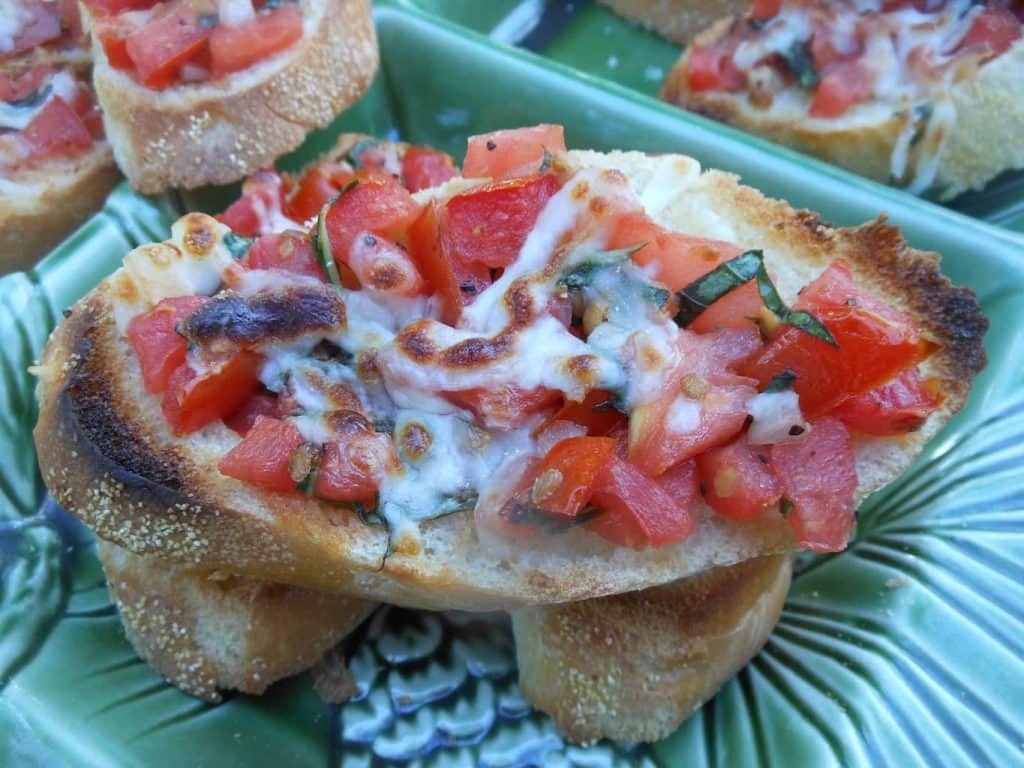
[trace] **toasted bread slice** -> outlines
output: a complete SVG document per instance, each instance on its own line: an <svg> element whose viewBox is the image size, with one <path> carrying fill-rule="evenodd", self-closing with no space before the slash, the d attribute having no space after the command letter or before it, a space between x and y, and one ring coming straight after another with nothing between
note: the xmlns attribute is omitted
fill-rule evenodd
<svg viewBox="0 0 1024 768"><path fill-rule="evenodd" d="M129 255L128 264L77 304L54 334L38 366L40 417L35 434L43 476L54 497L103 537L134 551L246 576L418 607L484 609L577 600L645 588L760 555L792 549L796 544L782 516L768 514L755 521L732 522L699 507L697 531L684 542L653 549L619 549L582 528L531 542L530 549L483 546L470 513L457 513L423 523L420 538L395 536L390 554L385 531L364 524L356 514L329 502L266 493L218 473L217 462L238 440L220 422L181 438L172 437L155 398L143 389L137 359L117 325L152 299L151 290L182 290L177 284L148 283L135 277L154 267L163 275L184 274L186 255L217 249L224 229L207 217L193 213L175 225L175 246L146 246ZM971 292L953 287L939 272L937 255L911 250L895 228L878 221L853 229L831 229L814 215L769 199L720 172L700 173L696 161L676 156L652 158L642 154L573 152L567 162L623 170L648 203L649 214L672 229L761 249L787 301L837 257L848 264L861 284L911 316L937 350L921 367L923 376L936 379L946 399L918 432L899 438L857 438L858 500L899 474L965 400L973 375L985 364L981 340L986 323Z"/></svg>
<svg viewBox="0 0 1024 768"><path fill-rule="evenodd" d="M68 159L55 159L29 171L22 172L11 178L0 178L0 274L29 267L101 207L109 192L121 177L115 165L109 142L101 141L81 155Z"/></svg>
<svg viewBox="0 0 1024 768"><path fill-rule="evenodd" d="M725 0L721 2L714 0L599 0L602 4L612 9L615 13L640 24L671 41L684 45L713 22L727 15L737 15L744 12L750 5L749 0Z"/></svg>
<svg viewBox="0 0 1024 768"><path fill-rule="evenodd" d="M926 100L919 109L873 101L854 107L838 118L811 117L807 113L807 98L776 99L770 108L756 106L748 90L733 93L721 91L691 91L688 84L689 62L694 47L687 49L667 76L660 95L664 100L813 155L878 181L903 186L918 194L928 191L945 201L965 191L979 188L1002 171L1024 168L1024 107L1015 96L1024 82L1024 39L1018 39L1008 51L979 66L971 75L951 81L945 99ZM730 33L735 18L722 18L694 40L696 46L711 46ZM940 113L948 118L931 131L921 116Z"/></svg>
<svg viewBox="0 0 1024 768"><path fill-rule="evenodd" d="M218 702L224 689L260 695L273 682L305 670L352 631L371 613L376 604L351 597L321 593L285 585L251 581L217 573L192 572L160 558L139 556L107 542L98 541L98 551L112 594L118 605L127 637L143 659L181 690L208 701Z"/></svg>
<svg viewBox="0 0 1024 768"><path fill-rule="evenodd" d="M565 604L524 608L512 612L521 690L529 702L552 717L560 732L573 742L589 742L602 738L632 741L654 741L668 736L760 650L779 618L790 583L791 558L777 554L706 572L679 581L642 591Z"/></svg>
<svg viewBox="0 0 1024 768"><path fill-rule="evenodd" d="M93 42L95 84L115 158L134 188L145 193L155 193L172 186L185 188L232 182L269 165L279 156L297 147L311 129L322 127L364 94L378 68L379 56L369 0L302 0L304 36L297 43L248 69L221 80L198 84L180 84L160 92L144 87L128 73L112 68L98 39Z"/></svg>

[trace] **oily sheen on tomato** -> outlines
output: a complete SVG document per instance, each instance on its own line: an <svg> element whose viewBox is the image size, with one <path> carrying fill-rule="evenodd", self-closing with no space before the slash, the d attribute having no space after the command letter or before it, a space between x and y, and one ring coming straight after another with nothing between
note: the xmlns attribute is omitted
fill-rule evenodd
<svg viewBox="0 0 1024 768"><path fill-rule="evenodd" d="M562 440L555 444L541 462L531 493L530 501L540 509L558 515L575 517L591 497L596 479L613 455L615 448L615 440L607 437L573 437Z"/></svg>
<svg viewBox="0 0 1024 768"><path fill-rule="evenodd" d="M367 232L384 237L396 243L406 241L409 227L420 217L422 207L400 183L390 175L374 171L357 173L355 182L334 201L327 210L325 223L332 252L336 260L345 261L357 237Z"/></svg>
<svg viewBox="0 0 1024 768"><path fill-rule="evenodd" d="M33 161L37 162L53 157L74 155L91 147L93 143L92 133L75 110L57 95L50 100L21 133L31 150L30 156Z"/></svg>
<svg viewBox="0 0 1024 768"><path fill-rule="evenodd" d="M458 172L451 157L444 153L425 147L418 147L414 146L407 150L402 160L402 177L404 184L411 192L415 192L437 186L456 176Z"/></svg>
<svg viewBox="0 0 1024 768"><path fill-rule="evenodd" d="M386 434L369 432L356 435L349 435L339 442L328 442L324 446L314 484L314 494L320 498L342 502L363 502L371 500L376 494L392 453L391 442Z"/></svg>
<svg viewBox="0 0 1024 768"><path fill-rule="evenodd" d="M274 170L264 170L250 176L243 184L241 197L233 203L221 214L216 217L234 232L245 237L255 237L266 232L266 212L278 209L283 204L283 182L281 176Z"/></svg>
<svg viewBox="0 0 1024 768"><path fill-rule="evenodd" d="M188 342L176 331L179 324L199 308L208 298L204 296L187 296L164 299L151 310L135 317L128 324L126 335L136 351L141 367L144 385L151 393L161 393L166 389L168 380L173 372L185 363Z"/></svg>
<svg viewBox="0 0 1024 768"><path fill-rule="evenodd" d="M822 76L808 112L812 117L831 118L839 117L852 107L870 99L874 91L875 79L874 73L859 61L842 61L830 66Z"/></svg>
<svg viewBox="0 0 1024 768"><path fill-rule="evenodd" d="M756 379L764 386L777 375L788 371L796 375L794 386L804 415L812 418L826 413L843 401L879 386L922 359L927 350L914 326L912 319L856 286L849 269L836 261L801 293L794 306L812 313L829 329L837 344L833 346L800 329L784 325L755 360L740 371Z"/></svg>
<svg viewBox="0 0 1024 768"><path fill-rule="evenodd" d="M182 65L205 51L212 30L201 22L190 0L176 0L142 27L125 37L125 49L134 66L140 81L149 88L162 89L173 84Z"/></svg>
<svg viewBox="0 0 1024 768"><path fill-rule="evenodd" d="M217 24L209 37L210 71L212 77L217 78L243 70L283 50L303 36L302 13L296 5L285 4L271 10L257 12L252 19L238 25Z"/></svg>
<svg viewBox="0 0 1024 768"><path fill-rule="evenodd" d="M499 385L491 387L483 387L454 391L447 391L442 393L449 402L472 412L477 423L489 428L508 429L519 427L535 414L557 407L562 398L561 393L555 390L541 388L535 389L526 389L512 385Z"/></svg>
<svg viewBox="0 0 1024 768"><path fill-rule="evenodd" d="M251 246L246 257L247 264L252 269L278 269L295 274L313 277L326 282L326 275L315 257L311 241L307 235L296 231L288 231L281 233L274 233L261 236Z"/></svg>
<svg viewBox="0 0 1024 768"><path fill-rule="evenodd" d="M540 124L535 126L497 131L470 137L463 165L463 175L468 178L506 179L539 173L546 153L556 154L566 151L563 125Z"/></svg>
<svg viewBox="0 0 1024 768"><path fill-rule="evenodd" d="M935 382L924 382L916 368L910 368L882 386L846 400L833 410L833 414L851 429L862 433L883 436L894 436L918 430L943 401Z"/></svg>
<svg viewBox="0 0 1024 768"><path fill-rule="evenodd" d="M743 520L757 517L768 507L778 502L782 494L782 485L772 469L767 447L754 447L747 442L746 435L742 435L731 443L713 448L696 458L701 483L705 490L704 497L708 504L719 514L730 519Z"/></svg>
<svg viewBox="0 0 1024 768"><path fill-rule="evenodd" d="M255 418L252 428L247 431L243 440L222 458L218 466L221 473L268 490L283 492L295 492L296 484L289 471L290 455L304 440L292 422L260 415Z"/></svg>

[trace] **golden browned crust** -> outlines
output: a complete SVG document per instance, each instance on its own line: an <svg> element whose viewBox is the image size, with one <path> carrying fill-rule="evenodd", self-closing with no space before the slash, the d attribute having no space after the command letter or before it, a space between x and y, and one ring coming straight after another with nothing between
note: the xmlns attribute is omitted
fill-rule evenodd
<svg viewBox="0 0 1024 768"><path fill-rule="evenodd" d="M109 192L120 178L108 142L101 142L82 156L71 161L57 161L36 169L27 177L10 180L19 184L18 190L0 189L0 274L30 267L102 206Z"/></svg>
<svg viewBox="0 0 1024 768"><path fill-rule="evenodd" d="M749 0L599 0L602 4L607 6L619 15L636 22L671 41L681 44L685 44L714 21L727 14L741 14L749 7Z"/></svg>
<svg viewBox="0 0 1024 768"><path fill-rule="evenodd" d="M285 585L251 581L217 573L193 572L157 558L143 558L106 542L98 542L98 552L119 609L126 635L140 656L169 681L187 693L214 702L221 700L220 690L233 690L260 695L271 683L307 669L360 624L373 611L374 603L348 597L321 593Z"/></svg>
<svg viewBox="0 0 1024 768"><path fill-rule="evenodd" d="M183 85L158 93L141 86L128 75L110 67L99 43L94 42L95 83L116 160L136 190L152 194L169 187L190 187L231 182L272 164L277 157L299 145L311 129L324 126L365 92L377 69L379 56L369 0L313 0L304 12L321 14L314 33L283 53L229 78L224 84Z"/></svg>
<svg viewBox="0 0 1024 768"><path fill-rule="evenodd" d="M791 564L787 555L777 555L705 572L691 578L642 591L560 605L525 608L512 613L521 689L530 703L550 715L561 733L573 742L589 742L602 738L649 742L668 736L761 649L778 620L790 584Z"/></svg>
<svg viewBox="0 0 1024 768"><path fill-rule="evenodd" d="M939 151L939 165L931 186L942 200L947 200L967 190L979 188L1002 171L1024 167L1024 105L1013 95L1019 90L1024 64L1024 41L1019 41L1006 53L980 67L974 76L955 82L948 91L957 119ZM759 110L750 104L743 93L691 92L688 87L689 48L669 73L660 92L663 100L813 155L883 183L910 183L892 178L892 154L904 127L904 118L890 110L881 110L877 120L853 122L848 116L830 120L810 119L799 113L777 114ZM702 45L712 45L729 32L733 17L721 19L695 38ZM909 148L908 167L913 168L923 155L927 142L916 142Z"/></svg>
<svg viewBox="0 0 1024 768"><path fill-rule="evenodd" d="M219 474L215 464L238 438L218 424L187 438L172 438L155 399L141 388L137 362L128 344L118 336L111 312L117 275L79 303L51 339L39 369L41 414L35 434L43 477L54 496L100 535L132 550L258 578L421 607L485 609L570 601L634 590L679 579L706 569L793 548L793 537L781 516L768 516L750 523L735 523L701 510L697 533L684 543L651 550L619 550L582 529L532 542L528 549L480 540L469 515L451 515L425 524L421 542L399 537L386 560L384 531L361 524L355 515L327 502L265 493ZM937 257L909 249L894 229L878 222L856 229L831 230L814 217L738 184L733 176L710 171L680 194L679 205L700 204L687 218L668 210L666 223L677 220L684 231L712 236L688 225L706 208L734 224L737 245L764 248L769 268L781 278L780 289L794 294L836 257L848 262L860 282L915 316L939 349L923 366L924 375L939 377L947 400L920 432L896 439L865 439L858 443L859 499L906 468L920 449L963 403L972 377L985 360L980 341L986 324L971 293L951 286L938 272ZM576 153L583 159L629 169L651 161L638 153L603 155Z"/></svg>

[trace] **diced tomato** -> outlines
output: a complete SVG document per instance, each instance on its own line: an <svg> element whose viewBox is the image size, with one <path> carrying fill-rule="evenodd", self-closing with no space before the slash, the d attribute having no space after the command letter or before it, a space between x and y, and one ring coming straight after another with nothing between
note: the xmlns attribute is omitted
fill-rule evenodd
<svg viewBox="0 0 1024 768"><path fill-rule="evenodd" d="M11 48L3 53L0 58L4 58L25 52L61 37L63 32L57 4L49 2L36 2L26 4L25 11L32 15L13 39ZM14 13L18 11L16 5Z"/></svg>
<svg viewBox="0 0 1024 768"><path fill-rule="evenodd" d="M448 257L467 263L478 261L492 267L506 267L517 258L524 242L533 229L538 217L550 198L559 190L561 183L552 173L486 184L453 197L446 204L447 216L441 233Z"/></svg>
<svg viewBox="0 0 1024 768"><path fill-rule="evenodd" d="M200 22L191 0L175 0L164 12L156 16L144 26L128 35L126 39L126 50L143 84L154 89L163 89L173 84L182 65L206 51L211 30Z"/></svg>
<svg viewBox="0 0 1024 768"><path fill-rule="evenodd" d="M158 0L83 0L85 5L100 15L116 15L128 10L143 10L148 9L154 6Z"/></svg>
<svg viewBox="0 0 1024 768"><path fill-rule="evenodd" d="M284 214L292 220L302 224L312 221L319 214L322 207L340 192L344 185L337 183L334 175L316 165L302 175L294 189L289 192L283 209ZM355 175L350 175L345 182L352 180Z"/></svg>
<svg viewBox="0 0 1024 768"><path fill-rule="evenodd" d="M139 358L144 384L149 392L156 393L163 392L172 373L184 363L187 351L187 341L176 330L179 324L199 308L208 298L204 296L187 296L164 299L151 310L135 317L129 322L126 333Z"/></svg>
<svg viewBox="0 0 1024 768"><path fill-rule="evenodd" d="M650 545L655 547L685 540L693 532L694 524L689 505L674 497L655 481L627 462L612 456L594 481L591 504L604 511L586 525L596 533L618 545L637 548Z"/></svg>
<svg viewBox="0 0 1024 768"><path fill-rule="evenodd" d="M109 63L113 68L124 71L130 71L134 69L134 64L128 52L127 45L127 38L138 28L128 20L117 16L100 16L94 19L92 26L92 33L101 43Z"/></svg>
<svg viewBox="0 0 1024 768"><path fill-rule="evenodd" d="M93 140L91 132L75 111L60 96L53 96L21 133L31 149L31 157L37 162L51 157L74 155L92 146Z"/></svg>
<svg viewBox="0 0 1024 768"><path fill-rule="evenodd" d="M426 293L426 284L412 259L406 251L383 237L366 233L355 241L350 250L348 257L348 265L361 286L371 290L394 295L414 296Z"/></svg>
<svg viewBox="0 0 1024 768"><path fill-rule="evenodd" d="M982 10L975 18L971 27L958 46L957 51L978 47L987 47L995 56L1003 53L1021 37L1021 22L1010 9L996 7L989 7Z"/></svg>
<svg viewBox="0 0 1024 768"><path fill-rule="evenodd" d="M681 330L678 342L678 359L672 368L665 371L660 391L651 399L635 406L631 412L629 426L629 460L651 476L660 475L673 465L693 457L714 446L727 442L741 431L747 418L746 402L756 393L755 380L738 375L732 371L756 354L761 347L760 334L752 325L745 329L730 329L699 335Z"/></svg>
<svg viewBox="0 0 1024 768"><path fill-rule="evenodd" d="M498 180L537 174L540 170L546 151L552 154L564 153L566 149L563 126L558 125L542 124L536 126L498 131L470 137L463 166L463 175L468 178L490 178Z"/></svg>
<svg viewBox="0 0 1024 768"><path fill-rule="evenodd" d="M812 117L833 118L841 116L850 108L869 99L874 92L875 74L859 61L842 61L833 65L824 73L818 86L808 112Z"/></svg>
<svg viewBox="0 0 1024 768"><path fill-rule="evenodd" d="M863 56L867 31L859 21L855 23L852 34L846 30L839 30L830 20L817 20L814 25L814 29L809 46L813 65L815 72L824 73L834 64L841 61L853 61ZM838 42L837 37L841 40L840 47L836 47Z"/></svg>
<svg viewBox="0 0 1024 768"><path fill-rule="evenodd" d="M28 69L16 76L7 76L0 72L0 101L6 102L20 100L34 93L40 88L47 77L55 72L54 67L47 65L40 65Z"/></svg>
<svg viewBox="0 0 1024 768"><path fill-rule="evenodd" d="M567 402L543 424L535 431L539 433L548 424L561 420L570 421L586 428L588 436L606 436L616 427L625 423L625 415L611 405L613 401L613 394L605 390L591 390L582 402Z"/></svg>
<svg viewBox="0 0 1024 768"><path fill-rule="evenodd" d="M346 436L343 442L329 442L325 444L314 486L314 494L320 498L342 502L369 501L375 496L391 459L393 449L389 437L385 434L368 431L361 434Z"/></svg>
<svg viewBox="0 0 1024 768"><path fill-rule="evenodd" d="M246 257L249 267L253 269L278 269L292 273L314 277L326 283L326 275L315 257L310 239L306 234L296 231L281 232L263 235L256 240L250 248Z"/></svg>
<svg viewBox="0 0 1024 768"><path fill-rule="evenodd" d="M802 547L818 552L835 552L845 548L852 530L855 515L854 496L858 482L853 442L845 426L838 419L828 417L811 422L809 430L797 440L771 446L770 458L782 485L784 498L793 505L787 517Z"/></svg>
<svg viewBox="0 0 1024 768"><path fill-rule="evenodd" d="M326 226L331 248L336 260L346 262L355 239L367 232L384 237L394 242L406 242L408 235L407 231L420 215L422 207L400 183L390 175L372 171L357 173L358 183L332 203L326 214Z"/></svg>
<svg viewBox="0 0 1024 768"><path fill-rule="evenodd" d="M241 441L220 460L218 467L221 473L267 490L283 492L296 492L297 485L289 471L291 452L304 442L300 432L292 422L260 415L255 417L254 424Z"/></svg>
<svg viewBox="0 0 1024 768"><path fill-rule="evenodd" d="M443 392L444 397L453 404L472 412L477 422L488 428L509 429L521 426L532 416L557 406L561 399L561 394L555 390L541 389L525 390L515 386L502 385L490 388L483 387L464 390Z"/></svg>
<svg viewBox="0 0 1024 768"><path fill-rule="evenodd" d="M572 437L561 441L554 445L542 461L537 476L530 492L530 502L538 508L553 514L571 517L576 516L590 498L595 480L612 457L615 447L615 440L607 437Z"/></svg>
<svg viewBox="0 0 1024 768"><path fill-rule="evenodd" d="M262 358L253 352L243 350L205 369L201 376L186 363L181 365L173 372L168 380L162 404L163 412L174 434L180 435L195 431L216 420L231 416L243 406L261 387L258 375Z"/></svg>
<svg viewBox="0 0 1024 768"><path fill-rule="evenodd" d="M451 157L444 153L428 148L415 146L408 149L402 161L402 176L405 186L411 192L415 192L442 184L458 174Z"/></svg>
<svg viewBox="0 0 1024 768"><path fill-rule="evenodd" d="M754 0L749 13L751 17L758 19L765 19L773 17L777 15L781 9L782 4L782 0Z"/></svg>
<svg viewBox="0 0 1024 768"><path fill-rule="evenodd" d="M642 212L632 212L618 216L607 246L612 249L624 248L644 243L644 247L632 254L633 261L642 266L653 266L655 278L673 291L681 290L722 263L741 254L742 249L728 242L690 236L670 231L658 225ZM761 303L755 283L752 279L749 283L731 292L704 311L688 328L694 332L703 333L722 328L739 328L749 326L752 320L760 315Z"/></svg>
<svg viewBox="0 0 1024 768"><path fill-rule="evenodd" d="M271 392L258 392L249 399L236 413L224 418L225 425L244 437L254 425L257 419L261 417L267 417L276 419L282 417L281 405L278 397Z"/></svg>
<svg viewBox="0 0 1024 768"><path fill-rule="evenodd" d="M782 495L782 485L772 469L767 449L751 446L747 441L744 434L729 444L713 448L697 457L697 463L706 501L718 513L730 519L745 520L759 516L767 507L776 503Z"/></svg>
<svg viewBox="0 0 1024 768"><path fill-rule="evenodd" d="M707 47L694 44L690 51L688 60L687 81L689 91L698 92L713 90L728 91L740 91L746 86L746 75L736 67L733 61L734 45Z"/></svg>
<svg viewBox="0 0 1024 768"><path fill-rule="evenodd" d="M928 351L915 328L911 318L857 287L848 269L836 261L801 293L794 307L810 312L828 328L838 345L833 346L799 329L785 326L773 337L759 357L740 370L765 385L775 376L788 370L797 375L794 386L804 415L811 418L823 415L847 398L866 392L887 382L900 372L920 361Z"/></svg>
<svg viewBox="0 0 1024 768"><path fill-rule="evenodd" d="M835 408L833 415L845 423L849 428L867 434L889 436L913 432L919 429L931 413L943 402L935 382L923 382L917 368L909 368L887 383L866 393L848 399Z"/></svg>
<svg viewBox="0 0 1024 768"><path fill-rule="evenodd" d="M430 202L409 231L410 253L419 271L434 292L439 295L441 302L441 320L450 325L456 325L463 306L469 303L492 282L489 268L481 262L461 263L450 260L445 252L441 237L442 221L447 213L434 202Z"/></svg>
<svg viewBox="0 0 1024 768"><path fill-rule="evenodd" d="M212 77L216 78L245 69L283 50L302 37L303 31L301 13L297 5L286 4L269 11L260 11L250 20L238 25L219 24L213 30L209 40L210 59L211 63L210 70Z"/></svg>
<svg viewBox="0 0 1024 768"><path fill-rule="evenodd" d="M270 217L266 214L279 208L283 202L283 182L281 176L274 170L265 170L255 173L246 179L242 187L242 196L221 214L216 217L234 232L245 237L253 237L270 233ZM300 225L304 222L296 221Z"/></svg>
<svg viewBox="0 0 1024 768"><path fill-rule="evenodd" d="M675 501L677 505L684 509L691 509L693 504L700 496L700 487L697 460L692 459L673 466L661 475L654 479Z"/></svg>

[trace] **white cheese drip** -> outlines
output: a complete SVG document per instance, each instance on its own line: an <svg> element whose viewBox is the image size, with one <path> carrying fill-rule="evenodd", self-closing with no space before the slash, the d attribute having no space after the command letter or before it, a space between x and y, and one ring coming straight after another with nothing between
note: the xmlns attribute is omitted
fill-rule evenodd
<svg viewBox="0 0 1024 768"><path fill-rule="evenodd" d="M32 14L21 0L0 0L0 54L10 53L14 47L14 40L33 17Z"/></svg>
<svg viewBox="0 0 1024 768"><path fill-rule="evenodd" d="M71 73L62 69L51 76L39 87L48 91L46 97L33 105L16 106L6 102L0 102L0 127L15 130L24 130L32 121L54 97L59 96L66 102L70 103L74 101L77 84Z"/></svg>

